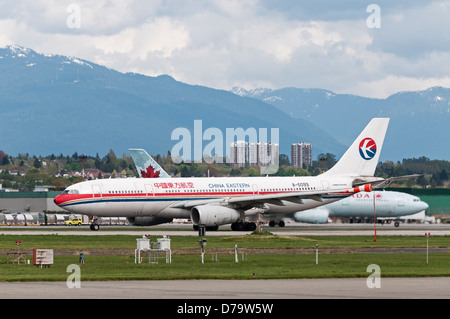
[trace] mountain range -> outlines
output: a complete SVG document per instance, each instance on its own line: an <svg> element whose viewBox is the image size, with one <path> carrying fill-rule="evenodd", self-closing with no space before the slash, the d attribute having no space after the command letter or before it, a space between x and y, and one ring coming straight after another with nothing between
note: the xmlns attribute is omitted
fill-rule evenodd
<svg viewBox="0 0 450 319"><path fill-rule="evenodd" d="M38 53L30 49L15 45L0 49L0 149L9 154L29 153L31 155L70 154L105 155L112 149L118 154L125 153L132 147L145 148L152 154L164 154L180 141L171 139L172 132L178 128L187 128L191 133L194 146L194 120L202 120L202 133L209 128L220 128L225 140L226 128L266 128L270 137L270 128L279 128L280 153L290 154L290 144L302 141L313 143L314 158L321 153L334 153L338 158L373 116L388 116L392 118L381 159L401 160L402 158L426 156L430 158L450 159L450 150L444 146L449 135L449 110L450 90L442 88L432 88L426 91L398 93L386 99L370 99L353 95L337 94L326 90L289 88L277 90L263 89L249 91L237 88L227 91L179 82L168 75L152 77L134 73L123 73L79 58ZM211 143L204 138L203 147ZM223 152L227 152L225 144Z"/></svg>
<svg viewBox="0 0 450 319"><path fill-rule="evenodd" d="M191 133L191 144L194 145L194 120L202 120L202 132L210 128L219 128L223 134L224 145L226 128L267 128L269 141L271 128L278 128L281 152L290 153L290 144L298 141L309 140L317 146L316 151L342 152L344 147L340 145L328 134L305 120L293 118L271 105L255 99L240 97L232 92L179 82L167 75L153 77L132 73L122 73L91 62L72 57L39 54L32 50L18 46L10 46L0 50L0 130L2 138L0 148L10 154L25 153L40 155L59 154L106 154L111 149L120 154L132 147L146 148L151 154L165 154L180 141L171 139L172 132L178 128L187 128ZM203 148L211 142L204 140Z"/></svg>
<svg viewBox="0 0 450 319"><path fill-rule="evenodd" d="M374 117L390 117L390 123L382 152L382 158L395 161L409 158L425 156L431 159L439 159L446 160L450 159L450 149L448 140L450 136L450 89L442 87L432 87L426 90L396 93L385 99L378 99L346 94L337 94L329 90L319 89L284 88L275 90L264 88L251 90L235 87L232 91L241 96L252 97L273 105L293 118L305 120L324 130L335 138L339 144L349 145L369 120Z"/></svg>

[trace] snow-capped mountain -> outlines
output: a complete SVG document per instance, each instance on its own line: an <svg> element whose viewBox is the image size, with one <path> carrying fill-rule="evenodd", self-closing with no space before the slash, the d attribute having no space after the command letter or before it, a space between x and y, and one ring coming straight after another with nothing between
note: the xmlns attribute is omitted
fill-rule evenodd
<svg viewBox="0 0 450 319"><path fill-rule="evenodd" d="M233 88L232 92L244 97L252 97L273 105L293 118L306 120L330 133L341 143L345 145L351 142L360 129L371 117L387 117L391 118L383 153L393 160L400 160L404 158L425 156L434 159L450 159L450 148L446 147L450 133L450 89L441 87L433 87L423 91L401 92L392 95L385 99L376 99L346 94L337 94L328 90L318 89L285 88L276 90L260 88L253 90L247 90L240 88Z"/></svg>
<svg viewBox="0 0 450 319"><path fill-rule="evenodd" d="M447 145L450 134L450 89L435 86L427 90L414 92L400 92L385 99L374 99L345 94L337 94L329 90L289 88L276 90L266 89L247 90L235 87L231 92L182 83L167 75L151 77L133 73L122 73L80 58L38 53L30 49L19 46L9 46L0 50L0 149L10 154L26 153L38 155L83 153L92 155L105 154L111 149L118 153L127 151L131 147L146 147L152 154L169 152L177 142L171 139L172 130L181 127L189 129L192 134L192 146L194 120L202 119L203 131L211 127L219 128L225 134L227 128L280 128L280 152L290 155L290 144L302 141L313 143L314 157L323 152L334 153L338 158L372 117L390 117L391 121L383 149L381 159L400 160L404 158L425 156L434 159L450 159L450 149ZM203 141L204 148L210 141Z"/></svg>
<svg viewBox="0 0 450 319"><path fill-rule="evenodd" d="M194 145L194 120L202 120L203 131L209 128L219 128L225 137L226 128L268 128L279 128L281 153L290 154L290 144L302 141L308 141L314 144L314 155L324 151L340 155L346 148L327 133L304 120L292 118L273 106L255 99L240 97L230 92L182 83L167 75L152 77L131 73L122 73L79 58L48 54L40 54L30 49L17 46L10 46L0 50L0 130L1 136L0 149L9 154L27 153L37 155L62 154L106 154L111 148L118 154L125 152L131 147L144 147L152 154L164 154L180 141L172 139L171 133L177 128L187 128L192 133L190 144ZM206 140L203 147L211 142Z"/></svg>

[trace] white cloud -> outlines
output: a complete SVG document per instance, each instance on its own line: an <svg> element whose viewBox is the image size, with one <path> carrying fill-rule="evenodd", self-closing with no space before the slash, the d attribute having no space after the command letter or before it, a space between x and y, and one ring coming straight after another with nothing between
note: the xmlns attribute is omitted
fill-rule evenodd
<svg viewBox="0 0 450 319"><path fill-rule="evenodd" d="M211 0L207 1L183 0L166 1L160 0L97 0L58 0L36 1L0 1L0 45L19 44L41 52L75 56L125 72L135 72L151 75L168 74L183 82L225 89L240 85L250 88L265 86L276 88L289 86L323 88L338 92L383 97L398 90L413 90L428 85L447 85L450 68L448 64L450 44L448 33L450 9L449 1L438 1L427 3L420 1L380 1L382 25L381 29L368 29L366 23L368 14L358 0L336 5L334 1L313 2L258 0ZM81 29L69 29L66 22L69 14L66 9L73 2L81 7Z"/></svg>
<svg viewBox="0 0 450 319"><path fill-rule="evenodd" d="M11 35L6 33L7 32L4 32L0 33L0 47L4 47L8 45L14 44L13 40L9 37L11 37ZM0 20L0 30L9 30L14 27L15 27L15 21L11 19L8 19L4 20Z"/></svg>
<svg viewBox="0 0 450 319"><path fill-rule="evenodd" d="M138 58L145 61L149 53L154 52L158 52L161 58L166 58L171 57L174 51L182 49L188 45L189 41L189 35L182 24L165 17L144 23L137 28L128 28L116 34L106 36L94 37L92 42L95 47L106 54L117 53L125 53L129 54L130 58Z"/></svg>
<svg viewBox="0 0 450 319"><path fill-rule="evenodd" d="M389 75L384 78L367 82L360 82L357 87L355 87L353 92L346 92L348 93L352 93L367 97L380 98L386 98L395 93L405 91L415 91L428 89L428 88L437 86L450 87L450 77L430 78L409 77L393 75Z"/></svg>
<svg viewBox="0 0 450 319"><path fill-rule="evenodd" d="M382 27L373 34L373 44L371 49L386 52L393 53L398 56L408 59L413 59L434 51L448 51L450 48L450 34L447 32L450 27L450 1L435 1L431 2L424 2L424 6L406 6L402 10L391 12L387 12L382 15Z"/></svg>

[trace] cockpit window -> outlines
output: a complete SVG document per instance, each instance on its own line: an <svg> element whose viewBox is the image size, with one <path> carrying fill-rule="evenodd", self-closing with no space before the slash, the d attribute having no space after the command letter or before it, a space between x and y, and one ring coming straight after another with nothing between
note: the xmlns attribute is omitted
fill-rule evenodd
<svg viewBox="0 0 450 319"><path fill-rule="evenodd" d="M64 190L62 194L79 194L79 191L75 189L68 189Z"/></svg>

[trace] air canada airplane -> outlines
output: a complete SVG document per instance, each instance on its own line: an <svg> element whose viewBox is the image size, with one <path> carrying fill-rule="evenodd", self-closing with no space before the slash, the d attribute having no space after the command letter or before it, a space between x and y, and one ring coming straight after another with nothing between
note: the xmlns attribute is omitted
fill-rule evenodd
<svg viewBox="0 0 450 319"><path fill-rule="evenodd" d="M140 178L170 178L170 175L162 169L162 167L143 149L129 149L132 158Z"/></svg>
<svg viewBox="0 0 450 319"><path fill-rule="evenodd" d="M405 193L390 191L375 191L371 192L361 192L352 195L340 201L331 203L314 209L298 212L294 214L294 219L299 222L318 224L326 224L329 217L369 218L390 218L395 220L401 217L418 213L428 209L428 204L422 201L418 197ZM398 221L394 221L397 228L399 225Z"/></svg>
<svg viewBox="0 0 450 319"><path fill-rule="evenodd" d="M341 158L331 169L319 176L279 177L240 177L142 178L108 179L84 181L67 187L64 192L55 198L55 203L62 208L74 213L105 217L127 217L130 222L143 225L153 225L172 221L175 218L190 218L201 236L206 228L217 229L219 225L232 224L232 230L256 229L255 223L245 223L245 217L262 211L269 214L287 214L313 208L342 199L360 191L367 191L390 184L388 180L374 176L390 118L373 118ZM93 223L90 228L97 231L100 225ZM151 174L159 174L154 169L150 169Z"/></svg>

